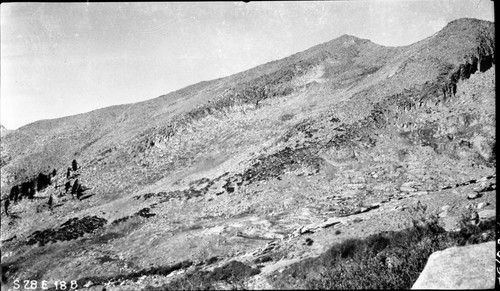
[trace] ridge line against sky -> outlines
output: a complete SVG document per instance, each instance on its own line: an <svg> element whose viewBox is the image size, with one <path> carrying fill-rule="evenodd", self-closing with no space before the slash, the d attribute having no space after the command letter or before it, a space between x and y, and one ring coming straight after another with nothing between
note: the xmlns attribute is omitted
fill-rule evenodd
<svg viewBox="0 0 500 291"><path fill-rule="evenodd" d="M2 3L0 7L1 15L1 72L0 123L8 129L13 129L38 120L56 118L86 112L113 105L139 102L157 97L196 83L228 76L296 53L346 34L367 39L385 46L409 45L430 36L440 30L450 21L465 17L494 21L493 2L486 0L431 1L415 0L380 1L265 2L251 2L145 3L141 2L123 3Z"/></svg>

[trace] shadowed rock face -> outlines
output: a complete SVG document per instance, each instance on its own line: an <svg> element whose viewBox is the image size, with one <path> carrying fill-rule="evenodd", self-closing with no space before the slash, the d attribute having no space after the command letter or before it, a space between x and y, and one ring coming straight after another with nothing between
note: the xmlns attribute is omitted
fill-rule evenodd
<svg viewBox="0 0 500 291"><path fill-rule="evenodd" d="M447 289L451 290L464 289L494 289L495 285L495 242L491 241L486 243L461 247L455 247L433 253L430 257L423 271L411 289Z"/></svg>

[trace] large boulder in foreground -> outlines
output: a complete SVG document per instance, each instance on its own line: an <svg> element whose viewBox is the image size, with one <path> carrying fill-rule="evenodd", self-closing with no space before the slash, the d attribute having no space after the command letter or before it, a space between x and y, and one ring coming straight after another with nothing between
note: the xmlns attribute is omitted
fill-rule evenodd
<svg viewBox="0 0 500 291"><path fill-rule="evenodd" d="M495 241L485 243L460 247L454 247L435 252L429 257L427 264L412 288L413 289L494 289L495 285Z"/></svg>

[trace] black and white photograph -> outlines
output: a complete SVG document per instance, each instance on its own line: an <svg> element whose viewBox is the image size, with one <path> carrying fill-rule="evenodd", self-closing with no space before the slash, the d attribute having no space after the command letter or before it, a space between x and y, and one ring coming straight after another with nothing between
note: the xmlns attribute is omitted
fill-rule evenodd
<svg viewBox="0 0 500 291"><path fill-rule="evenodd" d="M496 205L495 17L493 0L356 0L344 1L122 2L12 2L0 4L0 61L1 291L28 290L265 290L492 289L500 286Z"/></svg>

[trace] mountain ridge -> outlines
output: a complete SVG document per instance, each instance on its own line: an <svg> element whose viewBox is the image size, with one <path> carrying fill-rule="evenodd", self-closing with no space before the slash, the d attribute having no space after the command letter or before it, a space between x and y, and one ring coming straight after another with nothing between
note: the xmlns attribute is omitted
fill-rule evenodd
<svg viewBox="0 0 500 291"><path fill-rule="evenodd" d="M74 126L82 122L72 121L79 117L87 117L87 133L92 127L93 122L97 128L101 128L106 119L120 114L124 119L108 123L112 127L106 131L115 131L120 128L127 128L120 125L123 123L132 128L122 131L118 130L123 136L114 135L114 138L123 142L132 137L132 132L141 133L149 127L143 125L149 122L140 112L150 112L157 117L162 116L169 122L173 116L195 109L196 105L189 105L188 96L198 96L196 103L205 103L210 100L210 96L222 95L232 88L244 85L247 80L253 82L263 76L271 76L276 70L275 65L284 66L286 70L283 76L279 76L278 83L289 80L294 74L301 74L301 69L296 66L315 67L317 63L327 59L332 61L333 65L326 64L326 75L333 75L342 82L342 78L352 78L352 74L364 74L363 70L376 73L385 63L388 59L397 60L399 53L389 58L392 53L400 49L395 49L377 45L370 41L347 35L343 36L313 47L305 51L280 60L264 64L269 68L262 68L262 66L229 76L224 78L198 83L156 98L141 102L125 105L121 105L100 109L84 114L80 114L75 117L65 117L61 119L41 121L22 127L8 137L13 138L18 133L22 135L34 135L43 130L44 124L62 122L74 127L65 131L73 130L78 131ZM401 78L392 82L391 86L405 87L405 81L410 79L414 82L422 78L422 82L434 78L440 74L439 70L432 71L428 69L434 66L427 65L425 60L415 59L417 74L408 69L409 65L405 67L407 74L401 74ZM442 31L459 32L464 32L460 27L471 23L482 23L477 30L480 34L484 26L491 26L492 23L467 19L461 19L448 24ZM367 59L371 62L376 49L375 67L370 63L371 68L364 68L363 56L358 56L359 45L366 45L370 48ZM428 47L442 47L432 41L439 40L440 32L422 41ZM182 108L176 109L168 104L175 101L174 96L183 96ZM417 43L408 47L409 54L414 54L412 48L420 49L421 44ZM352 60L360 60L359 69L352 67ZM350 46L345 46L346 39L354 42L354 50ZM254 71L264 70L258 77L254 77ZM421 75L422 68L427 66L427 75ZM412 59L403 52L402 59ZM220 86L225 87L225 91L215 88ZM133 107L139 107L139 110L131 111ZM466 36L470 38L471 33L467 31ZM431 56L431 62L435 62L434 57ZM233 86L233 79L238 79ZM464 51L463 44L459 50ZM350 73L345 76L347 68ZM162 112L161 107L168 110ZM138 116L132 112L139 112ZM134 127L138 130L129 130ZM75 148L74 153L79 151ZM470 48L467 53L471 53ZM284 88L278 90L288 90ZM68 156L66 160L72 158ZM23 134L24 130L28 133ZM207 93L203 92L208 89ZM32 130L29 128L37 128Z"/></svg>
<svg viewBox="0 0 500 291"><path fill-rule="evenodd" d="M189 89L192 87L198 87L205 84L214 82L219 80L236 76L266 65L284 60L296 55L303 54L309 51L314 51L321 47L329 46L334 43L347 40L352 40L366 42L382 47L389 48L401 48L411 46L426 40L431 39L438 35L443 34L445 30L454 28L455 26L463 24L463 22L488 23L492 25L492 22L470 18L462 18L451 21L443 29L437 32L433 35L425 39L410 45L391 47L393 46L386 46L377 44L367 39L360 38L356 36L348 34L344 34L334 39L314 46L304 51L295 53L288 57L268 62L262 65L225 77L205 81L201 81L196 83L157 97L150 99L138 102L122 104L113 105L73 115L39 120L19 127L18 130L34 123L43 122L49 122L53 120L60 120L65 118L87 114L97 111L118 106L129 106L135 104L146 103L156 99L165 98L170 95L174 95L178 93Z"/></svg>

